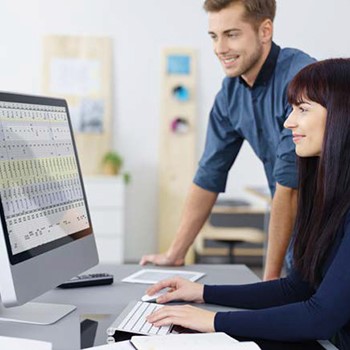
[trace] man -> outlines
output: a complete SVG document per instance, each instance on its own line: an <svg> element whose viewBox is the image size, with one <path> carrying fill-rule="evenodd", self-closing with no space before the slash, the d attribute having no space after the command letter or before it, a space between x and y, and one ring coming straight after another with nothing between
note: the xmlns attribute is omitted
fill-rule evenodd
<svg viewBox="0 0 350 350"><path fill-rule="evenodd" d="M272 42L273 24L276 8L276 0L205 0L204 9L208 12L209 32L213 42L214 51L222 65L227 76L223 82L222 88L217 95L210 115L205 149L186 201L181 221L175 238L167 252L163 254L147 255L141 259L140 264L153 263L159 265L183 265L186 253L208 217L219 193L224 191L228 174L244 140L248 141L256 154L263 163L272 196L268 246L264 279L272 279L280 277L284 259L291 235L296 210L297 180L294 146L291 139L291 133L283 128L283 124L292 108L287 104L286 91L289 82L300 69L315 61L310 56L298 50L292 49L282 49Z"/></svg>

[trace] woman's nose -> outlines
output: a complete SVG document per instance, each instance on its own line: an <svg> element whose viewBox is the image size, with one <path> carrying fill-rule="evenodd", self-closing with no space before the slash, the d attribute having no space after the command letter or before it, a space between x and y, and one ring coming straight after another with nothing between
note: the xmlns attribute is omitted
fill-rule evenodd
<svg viewBox="0 0 350 350"><path fill-rule="evenodd" d="M292 111L289 115L287 119L286 119L284 123L284 127L288 129L292 129L296 127L297 125L297 123L294 111Z"/></svg>

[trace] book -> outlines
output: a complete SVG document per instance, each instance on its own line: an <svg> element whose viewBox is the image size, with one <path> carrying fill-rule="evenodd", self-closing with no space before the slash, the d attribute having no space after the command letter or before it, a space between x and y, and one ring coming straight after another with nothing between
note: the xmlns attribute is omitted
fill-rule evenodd
<svg viewBox="0 0 350 350"><path fill-rule="evenodd" d="M133 336L130 341L137 350L161 350L165 349L170 350L210 350L214 349L227 350L257 350L261 348L253 342L239 342L226 334L221 332L217 332L215 333L182 334L173 334L162 336Z"/></svg>
<svg viewBox="0 0 350 350"><path fill-rule="evenodd" d="M42 341L27 339L10 337L0 336L0 349L23 350L23 349L30 350L52 350L52 343Z"/></svg>

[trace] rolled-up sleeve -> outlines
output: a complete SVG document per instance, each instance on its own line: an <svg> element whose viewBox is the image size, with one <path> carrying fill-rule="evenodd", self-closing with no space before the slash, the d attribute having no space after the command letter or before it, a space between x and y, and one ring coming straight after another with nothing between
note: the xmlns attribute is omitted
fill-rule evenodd
<svg viewBox="0 0 350 350"><path fill-rule="evenodd" d="M298 174L296 160L295 146L292 139L292 132L288 129L284 129L281 133L278 147L276 156L276 160L273 174L276 182L286 187L293 188L298 188ZM291 108L292 107L288 106L288 111L285 116L287 116L291 113Z"/></svg>
<svg viewBox="0 0 350 350"><path fill-rule="evenodd" d="M221 90L216 97L215 102L210 114L206 138L206 142L204 152L199 163L199 166L194 178L193 182L200 187L213 192L224 192L226 185L228 173L240 149L243 142L243 138L239 134L232 126L228 117L226 94Z"/></svg>
<svg viewBox="0 0 350 350"><path fill-rule="evenodd" d="M295 146L292 140L292 134L290 130L284 129L281 134L276 156L276 160L273 172L274 177L277 183L290 188L298 188L298 174L296 161L297 157L295 151ZM292 62L289 65L289 70L287 74L288 78L289 83L293 78L301 69L310 64L315 62L316 60L307 55L294 55ZM288 117L292 110L292 107L285 101L285 116ZM285 92L285 99L287 95ZM286 87L287 90L288 83Z"/></svg>

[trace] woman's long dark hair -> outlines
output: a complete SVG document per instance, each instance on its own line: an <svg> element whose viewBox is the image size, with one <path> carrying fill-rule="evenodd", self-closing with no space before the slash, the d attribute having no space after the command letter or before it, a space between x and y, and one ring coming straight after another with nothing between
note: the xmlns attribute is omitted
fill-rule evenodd
<svg viewBox="0 0 350 350"><path fill-rule="evenodd" d="M336 235L337 231L343 223L347 212L350 208L350 59L330 59L315 63L306 67L297 74L290 84L288 91L289 104L298 105L306 99L316 102L327 109L326 124L322 149L320 157L311 157L299 158L299 185L298 206L295 227L296 238L294 244L294 265L301 273L303 277L316 287L319 283L321 278L321 268L325 261Z"/></svg>

